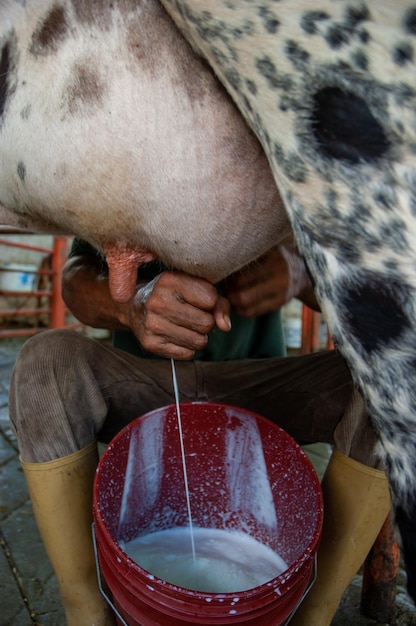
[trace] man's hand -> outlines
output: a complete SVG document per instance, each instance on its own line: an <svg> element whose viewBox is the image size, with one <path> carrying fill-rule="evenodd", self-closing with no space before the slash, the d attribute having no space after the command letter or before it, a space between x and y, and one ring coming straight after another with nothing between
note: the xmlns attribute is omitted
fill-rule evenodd
<svg viewBox="0 0 416 626"><path fill-rule="evenodd" d="M208 334L215 326L224 331L230 330L229 310L230 306L227 300L219 295L215 287L206 281L177 272L165 271L143 287L139 288L133 300L129 303L121 318L125 326L129 327L136 336L144 349L160 356L182 359L191 359L196 351L205 347L208 339Z"/></svg>
<svg viewBox="0 0 416 626"><path fill-rule="evenodd" d="M168 271L161 273L149 283L138 285L134 298L126 303L115 302L112 298L109 290L107 265L102 260L92 255L77 255L70 258L65 264L62 283L62 292L66 305L80 321L93 327L115 330L129 330L133 332L145 350L166 358L191 359L196 351L202 348L207 344L207 335L215 325L222 331L230 331L230 304L224 297L220 296L214 286L207 281L181 273Z"/></svg>
<svg viewBox="0 0 416 626"><path fill-rule="evenodd" d="M319 306L314 296L313 289L302 258L291 241L287 241L272 249L262 257L247 267L234 274L224 281L224 294L237 314L247 317L253 317L275 311L295 297L300 299L313 309L319 310Z"/></svg>

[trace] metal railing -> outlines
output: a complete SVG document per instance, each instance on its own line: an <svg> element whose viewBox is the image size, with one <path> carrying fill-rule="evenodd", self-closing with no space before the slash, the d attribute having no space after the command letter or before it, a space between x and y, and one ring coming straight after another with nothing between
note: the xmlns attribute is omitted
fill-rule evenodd
<svg viewBox="0 0 416 626"><path fill-rule="evenodd" d="M0 307L0 316L9 320L15 320L21 317L29 319L34 318L35 322L23 328L19 327L2 328L0 324L0 338L21 337L34 335L49 328L80 328L84 326L79 322L68 323L67 318L69 313L61 295L61 284L62 270L68 254L68 238L61 236L53 238L53 246L48 248L20 242L13 240L12 235L30 234L25 231L17 230L0 226L0 234L5 236L0 239L0 246L8 246L42 254L47 260L47 264L43 263L35 272L39 279L36 287L32 291L6 290L0 290L0 296L7 300L12 297L21 300L22 305L11 307ZM36 306L24 307L25 300L36 301ZM42 326L38 323L42 315L47 317L47 324ZM2 267L2 271L8 271L8 267ZM38 286L40 282L45 283L39 289ZM48 305L43 304L46 298ZM6 326L12 326L11 322Z"/></svg>

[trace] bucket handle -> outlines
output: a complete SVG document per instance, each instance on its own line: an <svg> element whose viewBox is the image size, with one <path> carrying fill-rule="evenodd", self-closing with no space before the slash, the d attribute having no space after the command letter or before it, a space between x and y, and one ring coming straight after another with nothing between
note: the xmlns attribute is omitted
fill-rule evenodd
<svg viewBox="0 0 416 626"><path fill-rule="evenodd" d="M98 555L97 545L95 531L95 526L92 522L92 533L94 550L98 582L98 586L101 593L120 621L123 626L129 626L111 600L108 595L104 590L102 583L101 576L101 572L99 564Z"/></svg>
<svg viewBox="0 0 416 626"><path fill-rule="evenodd" d="M98 557L97 542L96 544L95 526L92 522L92 533L94 550L97 574L99 590L107 602L121 622L123 626L129 626L104 590L101 579L101 574ZM313 565L313 577L302 596L295 606L284 626L288 626L299 607L311 589L315 582L317 577L317 556L315 553Z"/></svg>
<svg viewBox="0 0 416 626"><path fill-rule="evenodd" d="M317 576L317 553L314 557L313 568L313 577L310 582L308 586L302 596L297 603L289 616L288 620L286 621L284 626L288 626L302 602L303 602L305 598L310 591L316 580Z"/></svg>

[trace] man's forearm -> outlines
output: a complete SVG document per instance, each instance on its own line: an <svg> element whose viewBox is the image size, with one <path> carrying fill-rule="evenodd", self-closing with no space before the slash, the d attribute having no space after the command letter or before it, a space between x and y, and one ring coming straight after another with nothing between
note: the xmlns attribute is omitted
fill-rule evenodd
<svg viewBox="0 0 416 626"><path fill-rule="evenodd" d="M69 259L66 263L63 271L62 284L62 296L67 306L79 321L92 327L101 328L107 328L112 330L128 328L121 321L121 312L110 296L108 285L108 274L101 260L92 257L76 256Z"/></svg>

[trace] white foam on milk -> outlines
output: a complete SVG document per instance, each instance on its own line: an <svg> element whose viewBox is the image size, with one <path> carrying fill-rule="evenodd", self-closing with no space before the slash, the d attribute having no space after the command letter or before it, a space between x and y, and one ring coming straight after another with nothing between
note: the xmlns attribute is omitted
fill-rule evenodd
<svg viewBox="0 0 416 626"><path fill-rule="evenodd" d="M239 531L193 527L195 550L195 562L190 545L190 527L178 527L141 536L120 545L125 552L144 569L161 579L177 586L209 593L232 593L254 588L271 580L287 569L287 565L281 557L268 547L247 534Z"/></svg>
<svg viewBox="0 0 416 626"><path fill-rule="evenodd" d="M230 509L236 511L248 511L256 520L272 529L277 529L277 519L273 496L265 460L260 432L255 417L245 414L240 414L238 410L228 408L226 412L230 420L234 420L232 428L228 425L226 430L227 478L227 488L230 500Z"/></svg>

